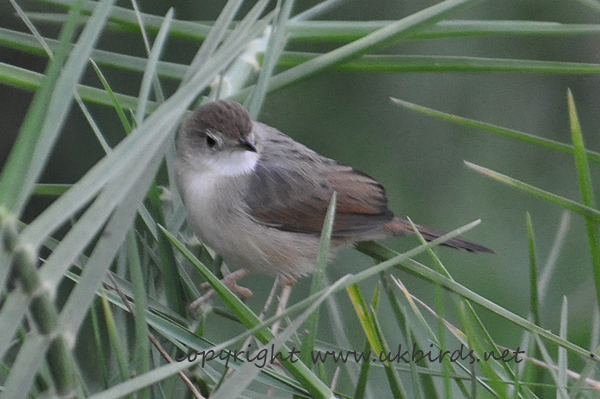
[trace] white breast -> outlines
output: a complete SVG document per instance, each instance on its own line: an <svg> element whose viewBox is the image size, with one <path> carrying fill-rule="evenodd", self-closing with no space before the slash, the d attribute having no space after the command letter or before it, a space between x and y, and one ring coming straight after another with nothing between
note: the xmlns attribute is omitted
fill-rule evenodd
<svg viewBox="0 0 600 399"><path fill-rule="evenodd" d="M178 186L187 210L189 223L195 233L204 242L213 248L219 241L219 232L226 216L221 209L222 201L219 201L219 194L220 176L210 172L203 172L187 171L178 177L179 182Z"/></svg>

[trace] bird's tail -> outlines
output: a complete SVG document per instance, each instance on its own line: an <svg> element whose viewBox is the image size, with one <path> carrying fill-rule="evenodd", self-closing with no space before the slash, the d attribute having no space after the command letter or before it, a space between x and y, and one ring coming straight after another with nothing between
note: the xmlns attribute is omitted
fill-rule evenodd
<svg viewBox="0 0 600 399"><path fill-rule="evenodd" d="M469 240L458 237L454 237L441 245L476 253L496 253L491 249ZM395 217L393 220L386 225L386 229L391 230L396 235L415 235L413 228L409 221ZM442 236L447 233L435 229L416 224L415 226L423 238L427 241L431 241Z"/></svg>

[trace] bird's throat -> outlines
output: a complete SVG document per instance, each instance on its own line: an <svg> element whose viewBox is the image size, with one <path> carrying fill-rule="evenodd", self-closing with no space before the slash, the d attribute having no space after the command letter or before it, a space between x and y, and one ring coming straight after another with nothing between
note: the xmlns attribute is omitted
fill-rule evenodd
<svg viewBox="0 0 600 399"><path fill-rule="evenodd" d="M206 162L212 172L219 175L230 176L237 176L252 173L256 167L259 157L259 156L256 152L246 151L234 151L234 152L215 154Z"/></svg>

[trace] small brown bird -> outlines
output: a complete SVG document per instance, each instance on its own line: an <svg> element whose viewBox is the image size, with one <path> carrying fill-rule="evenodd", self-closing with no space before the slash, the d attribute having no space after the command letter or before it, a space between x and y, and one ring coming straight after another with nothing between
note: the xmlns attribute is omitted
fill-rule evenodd
<svg viewBox="0 0 600 399"><path fill-rule="evenodd" d="M232 101L214 101L202 105L189 116L182 125L177 140L176 181L188 213L188 220L197 237L223 257L224 261L231 266L270 274L292 280L312 272L315 266L325 214L333 192L337 191L337 205L331 243L331 257L339 250L360 241L385 239L396 236L415 235L409 222L394 216L389 208L384 187L364 172L320 155L272 127L251 120L249 114L239 103ZM453 238L443 245L473 252L494 253L489 248L461 238ZM433 240L445 233L423 226L416 227L426 240Z"/></svg>

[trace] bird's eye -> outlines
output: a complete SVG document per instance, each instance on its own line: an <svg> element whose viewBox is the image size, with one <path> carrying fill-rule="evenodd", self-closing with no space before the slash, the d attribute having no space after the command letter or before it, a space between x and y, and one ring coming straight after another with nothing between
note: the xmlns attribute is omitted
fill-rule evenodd
<svg viewBox="0 0 600 399"><path fill-rule="evenodd" d="M206 137L206 143L210 149L211 148L214 147L217 143L215 139L212 137L208 135Z"/></svg>

